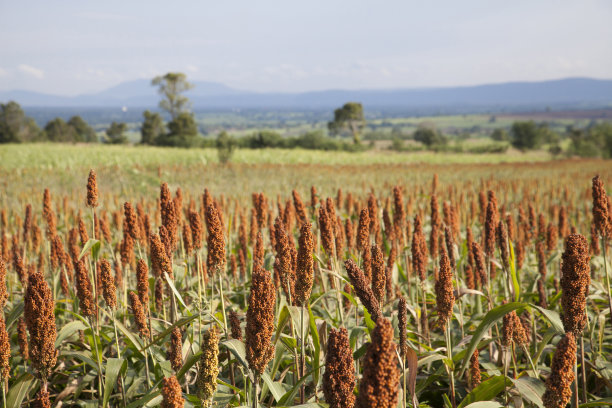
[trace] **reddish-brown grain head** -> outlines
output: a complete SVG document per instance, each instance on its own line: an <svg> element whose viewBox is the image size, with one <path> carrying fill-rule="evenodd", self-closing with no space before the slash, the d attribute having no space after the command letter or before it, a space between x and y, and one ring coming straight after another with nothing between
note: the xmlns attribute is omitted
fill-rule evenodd
<svg viewBox="0 0 612 408"><path fill-rule="evenodd" d="M95 170L91 169L89 173L87 185L87 207L94 208L98 206L98 195L97 176Z"/></svg>
<svg viewBox="0 0 612 408"><path fill-rule="evenodd" d="M163 379L162 382L162 392L161 390L162 397L161 408L183 408L185 402L182 395L182 391L181 386L175 376L171 376Z"/></svg>
<svg viewBox="0 0 612 408"><path fill-rule="evenodd" d="M355 397L353 391L355 387L354 362L347 331L344 327L337 330L332 328L330 331L327 346L325 369L323 377L323 392L325 397L325 401L329 404L330 408L353 408L355 404Z"/></svg>
<svg viewBox="0 0 612 408"><path fill-rule="evenodd" d="M299 246L297 258L296 278L295 287L295 299L298 306L306 305L309 299L314 279L313 259L314 245L314 239L310 223L304 222L300 229Z"/></svg>
<svg viewBox="0 0 612 408"><path fill-rule="evenodd" d="M569 402L572 395L572 384L575 379L574 366L576 359L577 347L575 337L572 333L567 333L559 342L556 347L551 366L551 373L546 382L546 390L542 398L545 408L565 408Z"/></svg>
<svg viewBox="0 0 612 408"><path fill-rule="evenodd" d="M579 234L571 234L566 238L565 245L565 249L562 256L561 277L562 296L561 301L563 311L561 316L564 326L566 332L570 332L577 336L581 333L585 326L587 321L586 306L586 298L588 294L590 283L590 258L588 242L585 237Z"/></svg>
<svg viewBox="0 0 612 408"><path fill-rule="evenodd" d="M384 318L379 318L376 322L376 326L372 332L371 341L363 360L363 376L359 385L359 393L357 399L357 407L364 408L376 407L393 408L397 406L398 401L400 372L397 366L396 346L393 340L393 328L390 322Z"/></svg>
<svg viewBox="0 0 612 408"><path fill-rule="evenodd" d="M274 317L276 298L276 290L271 278L269 272L256 265L252 274L251 289L248 300L248 305L246 323L246 357L250 369L260 375L263 373L274 353L274 346L272 342L272 336L274 332Z"/></svg>
<svg viewBox="0 0 612 408"><path fill-rule="evenodd" d="M49 286L40 272L35 272L29 276L27 288L25 294L25 302L24 312L27 328L30 335L29 348L30 359L34 368L43 379L48 378L57 361L57 351L55 348L55 343L57 335L54 311L55 304L51 290Z"/></svg>

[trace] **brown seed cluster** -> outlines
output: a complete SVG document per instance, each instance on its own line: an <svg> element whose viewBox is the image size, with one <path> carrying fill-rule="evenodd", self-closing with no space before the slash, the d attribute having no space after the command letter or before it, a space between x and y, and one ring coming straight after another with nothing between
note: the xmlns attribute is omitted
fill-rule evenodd
<svg viewBox="0 0 612 408"><path fill-rule="evenodd" d="M0 377L3 381L10 378L10 358L11 354L9 337L8 335L4 318L4 313L0 311Z"/></svg>
<svg viewBox="0 0 612 408"><path fill-rule="evenodd" d="M161 240L159 235L155 234L151 234L150 241L150 253L151 263L154 275L159 278L162 277L164 272L167 273L170 278L173 279L173 275L171 261L167 255L165 247Z"/></svg>
<svg viewBox="0 0 612 408"><path fill-rule="evenodd" d="M124 215L127 228L127 232L133 240L139 241L141 237L141 233L139 224L137 216L135 211L132 206L130 202L124 202Z"/></svg>
<svg viewBox="0 0 612 408"><path fill-rule="evenodd" d="M529 340L525 329L521 320L518 316L514 310L504 315L503 319L502 334L502 343L506 346L510 346L513 342L519 346L528 344Z"/></svg>
<svg viewBox="0 0 612 408"><path fill-rule="evenodd" d="M404 359L407 355L408 349L406 332L407 328L407 302L404 297L400 297L398 307L398 323L400 346L400 354Z"/></svg>
<svg viewBox="0 0 612 408"><path fill-rule="evenodd" d="M210 407L212 403L211 400L217 387L217 378L219 371L218 362L219 348L218 344L219 340L216 328L214 326L205 332L202 338L202 354L200 358L200 364L197 379L198 394L202 402L203 407Z"/></svg>
<svg viewBox="0 0 612 408"><path fill-rule="evenodd" d="M29 360L29 347L27 335L27 327L24 318L20 317L18 321L17 333L19 349L21 355L24 360Z"/></svg>
<svg viewBox="0 0 612 408"><path fill-rule="evenodd" d="M110 263L105 259L100 260L100 268L102 288L102 292L106 303L111 309L115 309L117 305L117 301L115 281L112 274Z"/></svg>
<svg viewBox="0 0 612 408"><path fill-rule="evenodd" d="M354 288L355 292L371 316L372 320L376 321L382 316L379 304L370 286L363 273L357 265L352 259L345 260L345 265L350 281Z"/></svg>
<svg viewBox="0 0 612 408"><path fill-rule="evenodd" d="M242 340L242 330L240 324L240 320L238 314L238 313L233 310L229 310L229 319L231 332L231 336L233 339Z"/></svg>
<svg viewBox="0 0 612 408"><path fill-rule="evenodd" d="M565 241L565 249L562 256L561 277L562 296L561 301L563 311L561 316L565 331L570 332L577 336L581 333L585 326L587 321L586 306L586 298L588 294L590 283L590 258L588 242L585 237L579 234L569 234Z"/></svg>
<svg viewBox="0 0 612 408"><path fill-rule="evenodd" d="M436 301L438 316L438 325L444 330L452 315L452 312L455 300L453 292L452 272L449 259L445 252L442 252L440 259L440 267L437 280L435 284Z"/></svg>
<svg viewBox="0 0 612 408"><path fill-rule="evenodd" d="M383 302L384 298L386 281L386 269L382 251L377 244L373 244L371 248L372 262L372 291L377 300L379 304Z"/></svg>
<svg viewBox="0 0 612 408"><path fill-rule="evenodd" d="M494 254L496 235L496 228L498 224L498 219L497 200L493 191L488 191L488 202L486 211L485 228L485 254L491 258Z"/></svg>
<svg viewBox="0 0 612 408"><path fill-rule="evenodd" d="M200 216L196 211L189 211L189 220L192 236L192 244L194 249L197 250L201 249L202 246L203 228Z"/></svg>
<svg viewBox="0 0 612 408"><path fill-rule="evenodd" d="M183 363L182 360L182 335L179 327L174 327L171 333L171 337L169 350L169 354L168 358L174 371L177 372L181 369Z"/></svg>
<svg viewBox="0 0 612 408"><path fill-rule="evenodd" d="M484 287L488 282L488 276L486 271L484 255L480 246L477 242L473 242L471 248L475 266L475 276L477 280L480 284L480 287Z"/></svg>
<svg viewBox="0 0 612 408"><path fill-rule="evenodd" d="M79 300L79 307L82 315L88 317L93 317L96 313L96 308L93 297L93 288L85 264L83 260L75 261L75 268L77 296Z"/></svg>
<svg viewBox="0 0 612 408"><path fill-rule="evenodd" d="M264 262L264 252L263 237L260 231L256 234L255 245L253 252L253 269L259 268L263 268Z"/></svg>
<svg viewBox="0 0 612 408"><path fill-rule="evenodd" d="M497 240L497 244L500 252L503 265L507 270L509 267L509 256L508 235L507 230L504 222L500 220L498 224L496 232Z"/></svg>
<svg viewBox="0 0 612 408"><path fill-rule="evenodd" d="M287 298L293 302L296 300L290 297L295 293L295 277L293 268L292 251L292 245L289 244L289 238L286 232L284 224L280 217L277 217L274 224L274 231L276 239L276 252L277 268L279 275L279 277Z"/></svg>
<svg viewBox="0 0 612 408"><path fill-rule="evenodd" d="M136 293L130 290L129 297L130 303L133 315L140 335L142 339L149 337L149 333L150 334L145 313L142 305Z"/></svg>
<svg viewBox="0 0 612 408"><path fill-rule="evenodd" d="M87 185L87 207L94 208L98 206L98 195L97 178L95 170L91 169L89 173Z"/></svg>
<svg viewBox="0 0 612 408"><path fill-rule="evenodd" d="M136 271L137 289L139 299L147 315L149 314L149 291L148 272L148 268L146 263L143 259L139 259L137 265Z"/></svg>
<svg viewBox="0 0 612 408"><path fill-rule="evenodd" d="M183 408L185 402L182 395L182 390L180 385L178 381L175 376L171 376L163 379L162 382L162 399L161 408Z"/></svg>
<svg viewBox="0 0 612 408"><path fill-rule="evenodd" d="M480 384L481 380L481 374L479 362L479 352L477 348L472 355L470 359L469 372L469 377L470 385L472 389L476 387Z"/></svg>
<svg viewBox="0 0 612 408"><path fill-rule="evenodd" d="M220 219L220 215L217 209L214 205L209 205L206 209L206 222L208 233L207 241L208 247L207 267L209 272L213 273L218 270L220 270L226 265L226 258L225 239L223 231L223 227Z"/></svg>
<svg viewBox="0 0 612 408"><path fill-rule="evenodd" d="M274 317L276 298L276 292L274 284L268 271L256 266L252 274L251 290L249 295L246 322L246 356L250 369L260 375L263 373L274 352L274 346L271 341L274 330Z"/></svg>
<svg viewBox="0 0 612 408"><path fill-rule="evenodd" d="M51 197L49 189L45 189L43 197L43 217L45 220L47 226L46 231L47 237L51 238L56 235L57 231L56 230L56 217L52 207Z"/></svg>
<svg viewBox="0 0 612 408"><path fill-rule="evenodd" d="M0 254L0 309L3 309L6 304L8 297L6 282L6 275L7 271L5 262Z"/></svg>
<svg viewBox="0 0 612 408"><path fill-rule="evenodd" d="M323 392L325 397L325 401L329 404L330 408L352 408L355 404L355 397L353 393L355 386L355 371L353 357L350 345L347 331L345 328L335 329L332 328L329 333L329 338L327 344L327 348L325 368L325 372L323 376Z"/></svg>
<svg viewBox="0 0 612 408"><path fill-rule="evenodd" d="M376 322L376 326L372 332L372 340L366 352L363 362L363 376L359 385L359 393L357 399L357 406L361 408L379 407L384 408L396 408L398 401L400 371L397 366L396 346L393 340L393 328L390 322L384 318L379 318Z"/></svg>
<svg viewBox="0 0 612 408"><path fill-rule="evenodd" d="M428 257L427 250L427 246L424 235L420 216L416 215L414 219L414 229L411 249L413 270L417 273L423 283L426 279L427 257Z"/></svg>
<svg viewBox="0 0 612 408"><path fill-rule="evenodd" d="M358 227L357 234L357 249L361 251L366 250L369 246L370 224L370 219L368 210L369 209L365 208L361 210Z"/></svg>
<svg viewBox="0 0 612 408"><path fill-rule="evenodd" d="M431 228L430 232L429 251L430 255L431 253L432 258L436 258L438 254L438 239L440 232L441 223L438 206L438 200L436 194L432 194L430 202L431 219L430 220Z"/></svg>
<svg viewBox="0 0 612 408"><path fill-rule="evenodd" d="M45 379L49 376L57 361L57 351L54 344L56 340L57 334L54 311L55 304L51 290L41 273L35 272L29 276L27 288L25 294L25 304L24 311L27 328L30 335L29 350L32 365L37 371L41 378Z"/></svg>
<svg viewBox="0 0 612 408"><path fill-rule="evenodd" d="M609 234L612 227L612 222L610 219L610 215L608 211L608 199L603 182L599 176L599 174L592 179L592 189L593 207L592 211L593 215L593 220L596 230L600 236L610 235Z"/></svg>
<svg viewBox="0 0 612 408"><path fill-rule="evenodd" d="M299 194L296 190L293 190L292 193L293 201L297 217L301 225L302 225L308 222L308 219L306 211L305 206Z"/></svg>
<svg viewBox="0 0 612 408"><path fill-rule="evenodd" d="M314 236L313 236L311 224L305 221L300 228L299 247L297 257L296 279L295 286L295 301L298 306L303 306L307 304L310 297L311 292L314 279L313 258L314 246Z"/></svg>
<svg viewBox="0 0 612 408"><path fill-rule="evenodd" d="M31 404L31 408L51 408L50 395L48 391L45 386L40 388Z"/></svg>
<svg viewBox="0 0 612 408"><path fill-rule="evenodd" d="M335 224L335 220L332 214L329 213L324 205L319 206L319 229L320 231L322 244L325 251L328 256L331 257L334 255L334 248L335 242L334 236Z"/></svg>
<svg viewBox="0 0 612 408"><path fill-rule="evenodd" d="M570 400L572 393L572 384L575 379L574 366L576 359L577 347L575 337L571 332L567 332L557 345L553 358L551 366L551 373L546 382L546 390L543 396L542 400L546 408L565 408Z"/></svg>

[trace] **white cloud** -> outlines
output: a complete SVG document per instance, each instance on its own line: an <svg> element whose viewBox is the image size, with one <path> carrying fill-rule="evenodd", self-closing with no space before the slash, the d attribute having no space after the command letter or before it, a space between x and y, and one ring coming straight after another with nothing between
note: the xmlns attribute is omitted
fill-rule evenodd
<svg viewBox="0 0 612 408"><path fill-rule="evenodd" d="M18 66L18 70L37 79L43 79L45 75L44 71L38 68L25 64L21 64Z"/></svg>
<svg viewBox="0 0 612 408"><path fill-rule="evenodd" d="M2 68L0 66L0 77L8 76L8 72Z"/></svg>

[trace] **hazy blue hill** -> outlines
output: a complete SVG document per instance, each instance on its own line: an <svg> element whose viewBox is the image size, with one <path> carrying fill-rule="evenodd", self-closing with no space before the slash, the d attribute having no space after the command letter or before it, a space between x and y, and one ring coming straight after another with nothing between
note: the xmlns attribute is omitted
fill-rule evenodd
<svg viewBox="0 0 612 408"><path fill-rule="evenodd" d="M548 107L579 108L612 106L612 80L581 78L533 82L515 82L472 86L437 88L372 90L332 90L298 93L259 93L236 90L220 83L195 81L195 88L187 94L193 102L194 109L230 109L234 108L285 109L329 109L350 101L361 101L366 108L457 108L463 111L490 109L528 109ZM122 83L101 92L69 97L57 96L25 91L0 92L0 102L15 100L25 107L41 107L118 108L125 106L132 108L156 107L160 97L148 80L136 80Z"/></svg>

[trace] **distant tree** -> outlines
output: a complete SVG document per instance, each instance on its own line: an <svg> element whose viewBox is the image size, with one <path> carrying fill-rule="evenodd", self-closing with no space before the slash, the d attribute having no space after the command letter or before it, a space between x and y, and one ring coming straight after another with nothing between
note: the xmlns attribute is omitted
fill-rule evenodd
<svg viewBox="0 0 612 408"><path fill-rule="evenodd" d="M568 148L568 154L583 157L595 157L612 158L612 124L605 122L585 129L581 129L570 127L567 131L570 140L570 144Z"/></svg>
<svg viewBox="0 0 612 408"><path fill-rule="evenodd" d="M520 150L530 150L539 147L542 143L542 133L536 124L532 121L518 121L513 123L511 130L511 142L512 146Z"/></svg>
<svg viewBox="0 0 612 408"><path fill-rule="evenodd" d="M219 161L224 164L230 161L233 155L236 146L236 142L233 137L229 135L226 131L222 131L218 136L216 141L216 145L218 153Z"/></svg>
<svg viewBox="0 0 612 408"><path fill-rule="evenodd" d="M185 112L188 110L190 103L189 99L181 94L193 88L195 86L188 82L185 73L170 72L162 76L157 76L152 81L152 85L159 87L158 92L162 95L162 99L159 104L160 108L168 112L173 120L176 120L180 114Z"/></svg>
<svg viewBox="0 0 612 408"><path fill-rule="evenodd" d="M127 136L124 134L127 129L127 125L124 123L119 123L113 121L110 126L106 131L107 141L111 144L124 144L128 143Z"/></svg>
<svg viewBox="0 0 612 408"><path fill-rule="evenodd" d="M74 129L75 133L75 141L78 142L87 142L85 143L97 142L98 140L95 130L86 122L79 116L74 116L68 121L68 125Z"/></svg>
<svg viewBox="0 0 612 408"><path fill-rule="evenodd" d="M76 130L61 118L57 117L47 123L44 129L46 135L48 140L53 142L57 142L72 143L76 141Z"/></svg>
<svg viewBox="0 0 612 408"><path fill-rule="evenodd" d="M273 131L266 130L262 130L255 133L244 138L244 145L247 147L257 149L262 148L273 147L277 148L280 147L284 147L284 140L282 136L278 133Z"/></svg>
<svg viewBox="0 0 612 408"><path fill-rule="evenodd" d="M543 123L538 126L539 138L542 143L555 144L560 141L560 137L558 133L551 129L547 123Z"/></svg>
<svg viewBox="0 0 612 408"><path fill-rule="evenodd" d="M505 129L501 128L497 128L492 132L491 137L491 139L495 141L508 141L509 137L508 133Z"/></svg>
<svg viewBox="0 0 612 408"><path fill-rule="evenodd" d="M192 114L184 112L178 115L175 119L168 123L168 133L159 135L156 144L165 146L186 147L191 147L195 145L198 133L198 127Z"/></svg>
<svg viewBox="0 0 612 408"><path fill-rule="evenodd" d="M555 157L559 156L563 151L562 147L558 144L554 144L549 147L549 153L550 153Z"/></svg>
<svg viewBox="0 0 612 408"><path fill-rule="evenodd" d="M44 138L44 135L33 119L26 116L19 104L13 101L4 104L0 104L0 143L14 143L38 141Z"/></svg>
<svg viewBox="0 0 612 408"><path fill-rule="evenodd" d="M414 140L422 143L428 147L437 146L446 144L447 140L445 136L432 126L422 125L414 132L413 136Z"/></svg>
<svg viewBox="0 0 612 408"><path fill-rule="evenodd" d="M328 123L328 128L331 134L335 135L340 133L343 129L348 129L351 133L355 144L360 144L360 133L367 123L364 117L363 107L361 103L353 102L349 102L334 111L334 120Z"/></svg>
<svg viewBox="0 0 612 408"><path fill-rule="evenodd" d="M398 151L402 151L404 148L404 141L399 137L393 137L392 139L391 150Z"/></svg>
<svg viewBox="0 0 612 408"><path fill-rule="evenodd" d="M141 143L144 144L151 145L156 144L157 138L165 132L165 128L162 117L159 113L149 112L151 111L147 110L143 113L144 119L141 129Z"/></svg>

